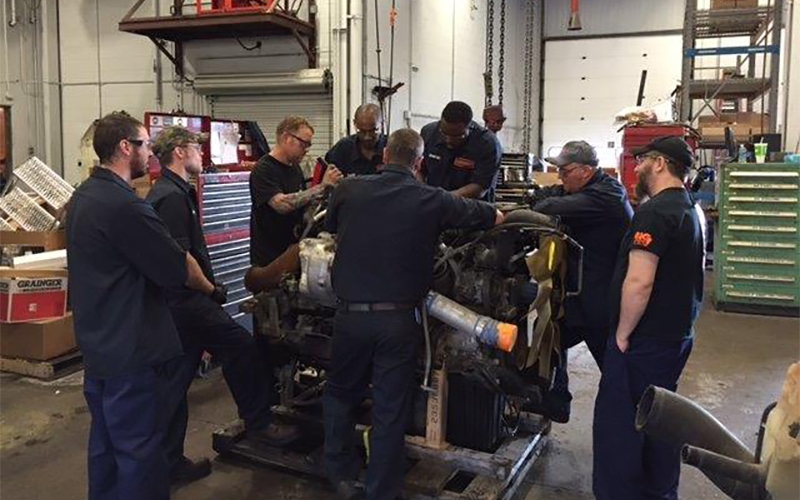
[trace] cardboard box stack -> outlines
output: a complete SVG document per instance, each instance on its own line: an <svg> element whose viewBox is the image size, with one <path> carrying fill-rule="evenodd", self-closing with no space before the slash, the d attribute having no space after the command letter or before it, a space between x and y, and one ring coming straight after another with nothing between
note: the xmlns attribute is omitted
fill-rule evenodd
<svg viewBox="0 0 800 500"><path fill-rule="evenodd" d="M767 114L751 112L741 112L737 113L722 114L718 117L714 115L699 117L699 129L704 141L711 142L720 142L724 141L724 131L725 127L729 127L738 141L743 142L750 142L753 135L759 135L763 133L762 122L766 126L769 120Z"/></svg>
<svg viewBox="0 0 800 500"><path fill-rule="evenodd" d="M15 187L0 199L0 272L0 357L45 361L66 354L76 348L71 314L68 310L66 261L65 257L66 239L64 231L58 229L58 220L73 192L73 188L35 157L13 171Z"/></svg>

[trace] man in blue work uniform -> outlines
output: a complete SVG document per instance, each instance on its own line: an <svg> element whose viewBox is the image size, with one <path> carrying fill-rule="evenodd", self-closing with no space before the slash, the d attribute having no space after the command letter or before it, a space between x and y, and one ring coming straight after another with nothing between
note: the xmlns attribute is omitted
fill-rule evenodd
<svg viewBox="0 0 800 500"><path fill-rule="evenodd" d="M162 175L148 194L147 198L180 246L197 260L206 278L215 285L216 291L210 296L181 287L169 289L167 295L170 310L182 342L184 354L168 366L170 401L164 411L171 417L166 439L171 481L191 481L208 475L211 471L211 462L206 458L193 462L183 454L188 420L187 392L199 365L204 350L222 364L223 375L231 391L238 408L240 418L244 421L249 437L277 445L285 444L297 437L296 429L272 423L270 407L270 374L265 360L259 353L252 335L232 318L221 306L227 301L227 289L225 284L216 283L198 214L196 189L189 183L190 177L202 173L202 157L201 144L208 138L203 134L195 134L183 127L175 126L164 129L154 142L153 149L162 166Z"/></svg>
<svg viewBox="0 0 800 500"><path fill-rule="evenodd" d="M383 116L379 106L369 102L358 107L355 113L353 122L356 130L355 134L342 138L327 152L324 158L328 165L332 165L338 168L343 175L365 175L377 173L377 169L383 162L383 150L386 144L386 136L381 133L383 125ZM312 185L321 182L325 169L323 165L317 164Z"/></svg>
<svg viewBox="0 0 800 500"><path fill-rule="evenodd" d="M461 198L418 182L415 176L420 166L424 142L414 130L401 129L390 135L384 154L385 165L379 175L346 178L333 193L326 218L326 230L337 235L338 245L332 271L332 285L339 302L334 325L333 349L324 400L325 424L325 456L329 477L342 496L357 498L353 485L362 466L351 441L355 428L354 412L372 383L372 428L370 434L370 454L366 483L366 498L394 500L400 493L404 475L404 438L419 346L422 336L415 309L431 287L434 255L441 231L450 228L487 229L502 221L502 215L489 204Z"/></svg>
<svg viewBox="0 0 800 500"><path fill-rule="evenodd" d="M607 344L594 418L594 460L593 489L597 500L677 499L680 466L679 449L671 443L661 442L637 432L634 426L636 407L646 387L653 385L674 391L693 345L693 325L700 311L703 294L704 262L704 217L684 187L684 180L693 161L691 149L681 138L666 137L655 140L636 152L638 182L637 194L648 196L650 200L639 206L623 239L611 284L611 335Z"/></svg>
<svg viewBox="0 0 800 500"><path fill-rule="evenodd" d="M598 160L594 148L585 141L572 141L565 144L558 156L544 159L557 167L562 184L539 189L532 197L532 210L557 217L568 226L571 236L584 247L583 284L580 295L566 298L564 325L561 334L561 362L557 368L553 390L546 394L544 399L547 415L555 422L566 423L569 418L571 396L568 388L567 349L585 341L598 366L602 369L604 353L609 330L609 313L608 290L620 244L633 214L626 192L621 184L598 168ZM577 268L570 265L567 280L577 286Z"/></svg>
<svg viewBox="0 0 800 500"><path fill-rule="evenodd" d="M165 363L181 354L181 344L167 305L165 289L185 286L207 295L213 293L214 287L205 277L196 260L176 243L149 203L137 197L130 185L131 180L146 174L150 149L148 133L139 121L123 113L113 113L97 121L92 143L101 163L75 192L69 204L66 225L70 299L73 309L76 340L82 352L85 370L84 393L92 417L88 454L88 499L93 500L159 500L169 498L168 468L163 443L167 421L162 409L166 401Z"/></svg>
<svg viewBox="0 0 800 500"><path fill-rule="evenodd" d="M468 198L479 198L493 202L498 170L501 162L502 148L496 136L490 131L474 122L472 109L465 102L453 101L446 105L439 121L427 124L422 128L421 135L425 143L424 158L421 172L428 185L440 187L457 195Z"/></svg>

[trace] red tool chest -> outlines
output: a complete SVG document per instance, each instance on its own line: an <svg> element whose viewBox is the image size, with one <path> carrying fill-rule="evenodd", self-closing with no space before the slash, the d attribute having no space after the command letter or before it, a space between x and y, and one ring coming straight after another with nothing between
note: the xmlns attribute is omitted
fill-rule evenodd
<svg viewBox="0 0 800 500"><path fill-rule="evenodd" d="M646 145L656 138L664 136L676 136L684 138L693 150L698 146L697 134L690 128L679 124L640 124L624 128L622 141L623 151L620 161L620 180L625 187L631 200L635 202L635 187L637 183L637 177L634 171L636 162L631 152L632 150Z"/></svg>

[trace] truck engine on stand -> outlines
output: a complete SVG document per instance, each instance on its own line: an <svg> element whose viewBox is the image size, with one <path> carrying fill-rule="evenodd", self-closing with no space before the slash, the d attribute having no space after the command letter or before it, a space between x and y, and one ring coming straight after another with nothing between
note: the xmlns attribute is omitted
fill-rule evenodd
<svg viewBox="0 0 800 500"><path fill-rule="evenodd" d="M431 398L439 398L446 377L447 397L435 401L444 405L441 442L487 453L495 450L503 439L517 432L523 412L537 413L544 392L550 389L559 346L559 322L565 296L580 293L583 248L562 231L552 218L527 210L517 210L506 215L506 223L486 231L445 233L441 240L436 259L433 288L417 310L425 332L425 348L419 364L419 389L416 393L413 415L407 434L431 438ZM250 307L257 319L257 334L267 337L275 366L280 366L279 387L281 407L295 411L321 413L321 397L330 360L336 302L329 276L335 256L335 240L330 234L306 231L317 236L304 238L267 267L251 269L246 278L247 287L258 294ZM568 290L565 278L568 265L577 266L575 286Z"/></svg>

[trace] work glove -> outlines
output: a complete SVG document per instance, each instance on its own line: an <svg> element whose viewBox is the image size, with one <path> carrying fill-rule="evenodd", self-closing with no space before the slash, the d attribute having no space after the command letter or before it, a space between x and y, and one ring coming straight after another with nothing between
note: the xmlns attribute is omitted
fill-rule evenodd
<svg viewBox="0 0 800 500"><path fill-rule="evenodd" d="M225 304L228 300L228 289L226 285L221 283L216 283L213 292L210 294L210 298L216 302L221 305Z"/></svg>

